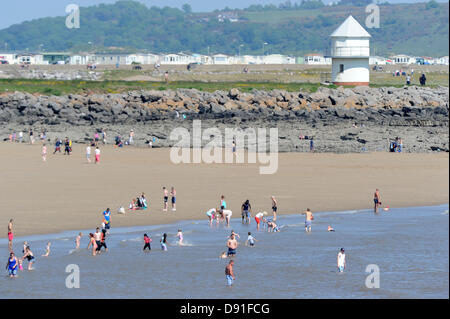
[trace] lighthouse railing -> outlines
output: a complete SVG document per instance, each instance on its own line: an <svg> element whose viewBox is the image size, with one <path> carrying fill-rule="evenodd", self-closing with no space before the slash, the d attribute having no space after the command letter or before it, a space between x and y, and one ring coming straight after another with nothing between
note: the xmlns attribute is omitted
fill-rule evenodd
<svg viewBox="0 0 450 319"><path fill-rule="evenodd" d="M361 46L359 47L336 47L332 49L332 56L347 57L354 57L358 56L369 57L370 53L370 48L367 46Z"/></svg>

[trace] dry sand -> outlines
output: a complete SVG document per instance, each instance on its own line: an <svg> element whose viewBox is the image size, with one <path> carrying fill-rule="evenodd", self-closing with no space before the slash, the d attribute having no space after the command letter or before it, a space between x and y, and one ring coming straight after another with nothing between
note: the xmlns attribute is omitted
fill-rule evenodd
<svg viewBox="0 0 450 319"><path fill-rule="evenodd" d="M174 164L170 161L168 149L151 149L102 147L102 157L99 165L85 163L85 145L74 145L72 156L54 155L50 146L48 160L44 163L40 157L41 145L0 143L0 195L0 221L4 226L2 237L6 237L6 227L10 218L14 219L15 235L50 233L66 230L93 229L101 224L103 210L109 206L112 211L112 227L171 223L178 220L197 219L206 219L205 211L219 204L220 195L224 194L235 219L240 217L240 205L249 198L255 212L261 210L271 211L271 194L277 197L280 214L298 213L308 207L315 211L334 211L371 208L374 189L380 188L383 204L391 207L422 206L449 203L449 157L448 153L434 154L402 154L382 153L360 154L327 154L279 153L279 171L273 175L259 175L259 164ZM127 208L130 200L144 191L149 201L149 210L117 215L118 206ZM178 211L162 212L162 186L176 186Z"/></svg>

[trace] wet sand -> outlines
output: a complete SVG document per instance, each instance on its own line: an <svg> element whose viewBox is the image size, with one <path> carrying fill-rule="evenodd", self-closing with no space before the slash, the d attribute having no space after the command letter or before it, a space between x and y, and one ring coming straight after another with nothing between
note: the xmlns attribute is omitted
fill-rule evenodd
<svg viewBox="0 0 450 319"><path fill-rule="evenodd" d="M181 220L206 218L205 211L219 204L220 195L225 195L228 205L233 212L233 218L240 218L240 207L243 201L249 199L255 212L262 210L271 211L271 194L278 199L279 214L297 213L309 207L313 211L337 211L372 208L372 198L375 187L380 189L383 204L392 207L411 207L443 204L449 202L449 153L431 154L394 154L390 153L340 154L280 153L278 172L272 175L259 175L259 164L174 164L170 161L169 149L128 148L116 149L111 146L102 147L101 164L86 164L84 145L74 145L72 155L52 154L53 148L49 147L48 161L44 163L41 158L41 145L14 144L5 142L0 144L0 195L0 222L5 226L1 237L5 237L8 220L13 217L15 235L52 233L66 230L93 229L101 224L103 210L110 206L112 213L112 227L160 224L166 224ZM147 210L118 215L116 210L121 206L127 208L131 200L143 191L150 203ZM177 193L177 211L162 212L162 186L175 186Z"/></svg>

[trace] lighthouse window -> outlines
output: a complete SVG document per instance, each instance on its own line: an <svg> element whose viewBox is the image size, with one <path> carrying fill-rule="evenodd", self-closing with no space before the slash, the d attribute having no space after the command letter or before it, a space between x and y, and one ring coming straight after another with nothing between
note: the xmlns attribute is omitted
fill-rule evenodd
<svg viewBox="0 0 450 319"><path fill-rule="evenodd" d="M340 64L339 67L339 71L340 73L344 72L344 64Z"/></svg>

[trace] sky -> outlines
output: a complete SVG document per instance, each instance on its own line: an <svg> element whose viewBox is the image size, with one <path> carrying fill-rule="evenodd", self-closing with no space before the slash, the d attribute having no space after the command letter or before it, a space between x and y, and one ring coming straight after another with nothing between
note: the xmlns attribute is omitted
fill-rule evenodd
<svg viewBox="0 0 450 319"><path fill-rule="evenodd" d="M13 24L21 23L23 21L46 17L65 16L65 9L68 4L76 4L81 7L93 5L97 5L101 3L113 3L118 0L25 0L18 1L2 1L0 8L0 29L4 29ZM190 4L194 12L201 12L212 11L216 9L222 9L227 6L231 8L244 8L254 4L280 4L287 0L194 0L137 0L149 6L156 6L160 7L167 6L180 8L185 3ZM429 0L388 0L388 2L395 3L427 2ZM300 2L302 0L291 0L291 3ZM332 2L334 0L323 0L324 3ZM448 2L448 0L438 0L438 2Z"/></svg>

